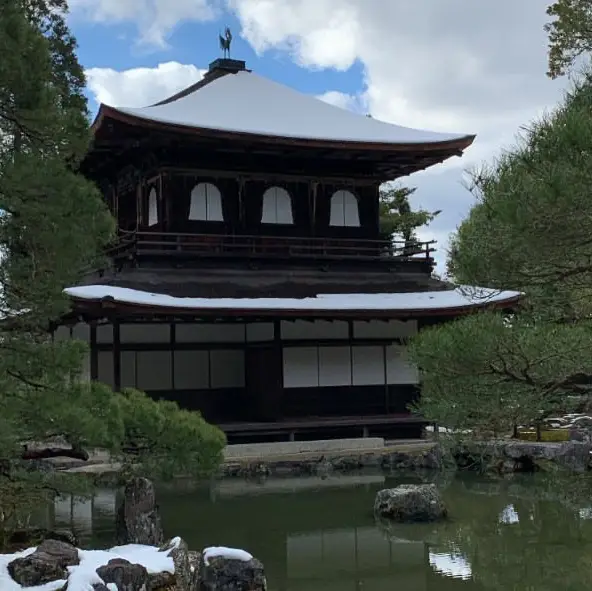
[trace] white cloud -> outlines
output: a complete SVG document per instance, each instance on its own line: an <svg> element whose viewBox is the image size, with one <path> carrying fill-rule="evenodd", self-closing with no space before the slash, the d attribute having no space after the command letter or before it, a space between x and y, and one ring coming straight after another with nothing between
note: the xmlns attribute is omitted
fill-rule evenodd
<svg viewBox="0 0 592 591"><path fill-rule="evenodd" d="M112 106L139 107L148 106L166 98L200 80L204 72L193 65L184 65L177 62L160 63L156 68L136 68L122 71L118 71L108 68L91 68L86 71L88 87L97 103L104 103Z"/></svg>
<svg viewBox="0 0 592 591"><path fill-rule="evenodd" d="M215 18L217 13L208 0L70 0L69 3L73 18L78 18L106 24L111 24L131 22L136 25L138 32L138 41L144 45L162 48L167 46L166 39L177 25L184 21L206 21Z"/></svg>
<svg viewBox="0 0 592 591"><path fill-rule="evenodd" d="M366 102L363 96L357 96L333 90L331 90L315 97L329 104L345 109L364 114L367 112Z"/></svg>

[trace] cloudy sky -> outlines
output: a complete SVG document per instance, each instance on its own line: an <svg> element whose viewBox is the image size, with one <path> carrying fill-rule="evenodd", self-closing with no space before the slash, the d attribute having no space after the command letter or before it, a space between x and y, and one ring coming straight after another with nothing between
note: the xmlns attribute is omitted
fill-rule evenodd
<svg viewBox="0 0 592 591"><path fill-rule="evenodd" d="M492 161L502 148L511 146L521 126L555 105L568 84L566 80L550 81L546 76L546 37L543 30L548 0L498 0L494 2L463 0L71 0L71 24L80 42L79 56L88 73L89 96L93 110L99 101L118 106L142 106L155 102L194 82L219 52L217 35L226 24L235 32L231 56L246 60L249 67L262 75L347 108L370 113L376 118L406 126L440 131L477 133L477 141L462 157L401 180L417 189L413 205L444 210L422 235L438 240L440 264L444 259L448 237L468 211L473 198L463 186L464 170Z"/></svg>

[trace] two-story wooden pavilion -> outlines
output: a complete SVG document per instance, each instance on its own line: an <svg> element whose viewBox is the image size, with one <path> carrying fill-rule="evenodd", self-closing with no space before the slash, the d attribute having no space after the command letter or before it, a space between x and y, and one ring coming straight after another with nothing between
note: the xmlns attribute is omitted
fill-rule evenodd
<svg viewBox="0 0 592 591"><path fill-rule="evenodd" d="M74 336L90 341L89 377L119 388L136 387L157 398L171 399L222 426L230 437L318 437L355 433L417 435L421 422L406 407L418 394L418 371L406 360L405 341L422 327L488 306L509 307L518 300L518 293L464 292L434 278L431 244L399 244L379 239L379 185L462 154L475 136L437 133L404 128L343 110L247 71L244 62L218 58L201 81L153 106L134 109L102 105L93 126L95 143L85 162L85 173L99 184L119 224L119 240L110 253L111 265L90 274L82 285L66 290L73 300L72 314L56 332L58 338Z"/></svg>

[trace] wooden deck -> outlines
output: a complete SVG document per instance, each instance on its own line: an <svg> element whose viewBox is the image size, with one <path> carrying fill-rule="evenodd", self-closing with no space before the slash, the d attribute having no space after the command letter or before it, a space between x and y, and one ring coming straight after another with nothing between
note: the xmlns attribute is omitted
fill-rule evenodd
<svg viewBox="0 0 592 591"><path fill-rule="evenodd" d="M107 253L114 258L134 256L196 257L246 259L294 259L374 261L388 262L411 260L420 260L431 261L434 241L406 243L402 241L332 238L275 236L211 234L147 231L128 231L120 230L118 241Z"/></svg>
<svg viewBox="0 0 592 591"><path fill-rule="evenodd" d="M407 414L390 414L384 415L325 417L313 417L286 419L276 422L247 422L219 424L219 428L223 430L227 437L229 443L234 443L268 441L288 441L341 438L348 437L368 437L373 436L407 439L420 439L423 429L430 423L423 418Z"/></svg>

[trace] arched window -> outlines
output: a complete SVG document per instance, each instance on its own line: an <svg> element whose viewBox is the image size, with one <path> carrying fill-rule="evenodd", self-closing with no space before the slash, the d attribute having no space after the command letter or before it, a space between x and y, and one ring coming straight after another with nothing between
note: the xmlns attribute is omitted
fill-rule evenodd
<svg viewBox="0 0 592 591"><path fill-rule="evenodd" d="M158 224L158 203L157 192L154 187L149 191L148 204L148 226L152 226Z"/></svg>
<svg viewBox="0 0 592 591"><path fill-rule="evenodd" d="M219 190L213 183L199 183L193 189L191 193L191 199L188 220L215 221L224 221L222 206L222 198Z"/></svg>
<svg viewBox="0 0 592 591"><path fill-rule="evenodd" d="M330 226L360 227L358 203L357 197L352 192L345 190L338 190L332 195L330 203Z"/></svg>
<svg viewBox="0 0 592 591"><path fill-rule="evenodd" d="M292 204L290 194L283 188L275 186L267 189L263 195L262 212L261 223L276 224L293 224Z"/></svg>

